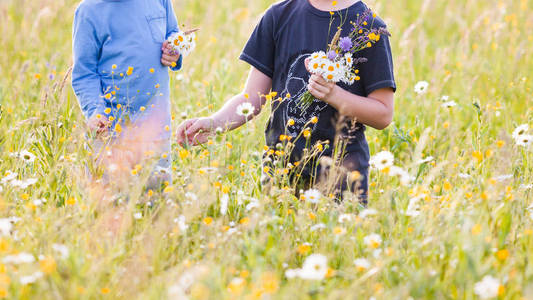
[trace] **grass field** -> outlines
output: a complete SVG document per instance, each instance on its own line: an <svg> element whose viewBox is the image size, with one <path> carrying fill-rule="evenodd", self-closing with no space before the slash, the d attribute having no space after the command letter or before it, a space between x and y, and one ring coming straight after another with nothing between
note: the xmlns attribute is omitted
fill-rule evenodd
<svg viewBox="0 0 533 300"><path fill-rule="evenodd" d="M142 197L139 182L146 170L141 165L120 196L131 200L118 205L102 203L99 185L86 179L85 162L91 158L85 146L84 121L72 91L67 73L71 64L71 23L77 0L0 0L0 179L0 288L0 296L12 299L185 299L388 299L475 299L485 295L508 299L533 299L533 148L516 145L511 133L521 124L533 124L533 0L496 1L458 0L408 0L368 2L389 25L398 85L394 123L385 131L367 130L372 155L386 149L394 154L397 163L416 178L408 187L382 171L372 170L368 210L350 201L339 205L326 197L316 205L297 199L283 188L260 192L261 156L266 113L240 129L220 137L204 148L174 150L175 182L166 189L164 197L151 208L135 204ZM197 50L188 58L183 71L172 77L174 127L184 116L204 116L219 108L228 97L240 91L249 67L236 59L257 21L272 1L214 1L174 0L180 23L200 28ZM326 275L321 281L287 277L314 253L327 257ZM413 90L418 81L428 81L428 92L420 95ZM458 105L444 108L443 95ZM27 150L26 160L13 154ZM220 210L226 199L229 205L224 215Z"/></svg>

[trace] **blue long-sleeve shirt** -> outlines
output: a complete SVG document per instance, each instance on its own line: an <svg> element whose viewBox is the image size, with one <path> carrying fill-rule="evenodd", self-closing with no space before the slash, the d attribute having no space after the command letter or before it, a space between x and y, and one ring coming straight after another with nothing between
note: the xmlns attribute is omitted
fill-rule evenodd
<svg viewBox="0 0 533 300"><path fill-rule="evenodd" d="M170 125L170 98L169 77L167 68L161 64L162 44L173 33L179 31L177 20L172 5L172 0L84 0L76 10L73 27L73 46L74 64L72 78L72 85L85 117L89 118L95 114L119 116L115 119L122 119L125 114L134 119L140 112L157 106L158 110L165 112L161 122ZM172 70L179 70L181 66L181 59Z"/></svg>

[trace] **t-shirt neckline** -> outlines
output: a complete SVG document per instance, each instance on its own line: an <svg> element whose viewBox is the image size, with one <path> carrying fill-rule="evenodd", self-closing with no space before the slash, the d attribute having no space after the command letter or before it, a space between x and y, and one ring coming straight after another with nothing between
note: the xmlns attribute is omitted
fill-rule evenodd
<svg viewBox="0 0 533 300"><path fill-rule="evenodd" d="M317 8L310 3L310 0L301 0L306 2L305 3L305 4L310 12L320 17L326 17L330 19L331 15L329 11L324 11ZM344 12L351 9L358 7L356 6L364 5L364 3L360 0L346 8L334 11L333 12L335 13Z"/></svg>

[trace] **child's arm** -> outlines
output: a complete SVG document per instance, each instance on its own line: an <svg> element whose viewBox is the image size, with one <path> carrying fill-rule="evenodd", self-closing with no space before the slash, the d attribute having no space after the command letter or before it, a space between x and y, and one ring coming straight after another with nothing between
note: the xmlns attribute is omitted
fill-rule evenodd
<svg viewBox="0 0 533 300"><path fill-rule="evenodd" d="M170 50L168 46L168 42L165 41L162 47L163 55L162 53L161 63L169 68L173 71L177 71L181 69L182 65L182 61L183 59L181 55L174 55L170 54ZM166 0L167 27L167 31L166 36L167 40L173 33L179 32L179 28L178 23L175 12L173 8L172 0Z"/></svg>
<svg viewBox="0 0 533 300"><path fill-rule="evenodd" d="M394 106L394 93L392 88L383 88L374 91L366 97L359 96L351 93L345 90L334 83L327 82L320 75L312 75L309 81L308 89L313 96L327 103L336 108L339 113L350 118L356 118L358 122L380 130L384 129L392 122Z"/></svg>
<svg viewBox="0 0 533 300"><path fill-rule="evenodd" d="M103 100L101 81L97 69L98 57L100 46L97 40L95 31L93 26L86 16L81 15L79 8L75 14L73 26L73 58L74 62L72 76L72 86L84 115L88 119L97 114L103 114L105 104Z"/></svg>
<svg viewBox="0 0 533 300"><path fill-rule="evenodd" d="M177 142L182 145L192 141L193 145L205 143L210 136L212 136L217 128L227 131L235 129L241 126L261 112L262 107L266 101L265 97L260 97L269 93L272 87L272 79L255 68L252 67L246 84L243 92L233 97L218 111L209 117L192 119L184 121L177 129ZM246 102L251 103L255 109L252 116L247 118L236 113L237 107Z"/></svg>

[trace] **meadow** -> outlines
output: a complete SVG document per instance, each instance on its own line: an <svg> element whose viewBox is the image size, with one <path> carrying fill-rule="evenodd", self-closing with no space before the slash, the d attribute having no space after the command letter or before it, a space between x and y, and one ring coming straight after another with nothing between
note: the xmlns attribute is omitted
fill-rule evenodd
<svg viewBox="0 0 533 300"><path fill-rule="evenodd" d="M86 162L92 158L86 146L84 120L70 85L72 19L78 0L0 0L0 297L11 299L450 299L533 299L533 146L517 143L512 133L522 124L533 126L533 0L426 0L371 1L367 2L389 25L398 86L394 122L385 131L367 130L372 155L385 150L394 154L395 164L408 171L412 181L406 184L385 168L371 170L369 204L366 208L350 200L339 205L324 195L317 204L295 198L286 186L263 192L260 185L263 132L268 112L240 129L214 139L204 147L184 149L174 145L174 180L152 206L139 204L137 200L146 198L139 184L149 168L140 165L131 172L128 187L117 192L111 203L103 203L101 186L87 177ZM249 67L237 58L259 18L273 1L213 1L173 0L180 23L190 28L199 27L197 48L186 60L182 71L171 76L174 128L185 117L205 116L219 108L227 98L241 90ZM310 266L305 261L317 263L319 279L294 275Z"/></svg>

